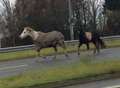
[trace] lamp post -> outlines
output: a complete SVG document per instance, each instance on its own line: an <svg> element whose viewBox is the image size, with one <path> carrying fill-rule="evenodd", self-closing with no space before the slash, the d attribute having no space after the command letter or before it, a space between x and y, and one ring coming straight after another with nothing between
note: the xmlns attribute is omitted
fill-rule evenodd
<svg viewBox="0 0 120 88"><path fill-rule="evenodd" d="M74 36L73 25L73 21L72 23L73 19L73 13L71 4L71 0L68 0L68 4L69 14L69 22L70 34L70 39L73 40L74 40Z"/></svg>

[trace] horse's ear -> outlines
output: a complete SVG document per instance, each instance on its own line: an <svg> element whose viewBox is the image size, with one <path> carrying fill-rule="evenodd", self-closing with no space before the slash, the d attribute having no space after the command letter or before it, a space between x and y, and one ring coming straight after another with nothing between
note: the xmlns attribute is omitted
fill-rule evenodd
<svg viewBox="0 0 120 88"><path fill-rule="evenodd" d="M30 32L33 30L30 28L27 30Z"/></svg>
<svg viewBox="0 0 120 88"><path fill-rule="evenodd" d="M29 27L26 27L27 31L30 32L33 30Z"/></svg>
<svg viewBox="0 0 120 88"><path fill-rule="evenodd" d="M32 30L29 30L30 33Z"/></svg>

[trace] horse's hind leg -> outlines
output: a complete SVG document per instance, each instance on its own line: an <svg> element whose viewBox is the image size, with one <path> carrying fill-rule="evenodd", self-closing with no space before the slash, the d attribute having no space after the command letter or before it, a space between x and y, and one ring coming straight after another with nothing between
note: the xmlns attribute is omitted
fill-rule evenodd
<svg viewBox="0 0 120 88"><path fill-rule="evenodd" d="M100 46L98 41L97 43L97 48L96 46L97 50L97 53L100 53Z"/></svg>
<svg viewBox="0 0 120 88"><path fill-rule="evenodd" d="M106 46L103 40L99 38L98 41L101 46L101 48L106 48Z"/></svg>
<svg viewBox="0 0 120 88"><path fill-rule="evenodd" d="M96 46L95 47L94 52L92 53L96 54L96 50L98 54L100 51L100 47L98 42L96 41L92 43Z"/></svg>
<svg viewBox="0 0 120 88"><path fill-rule="evenodd" d="M78 55L80 55L80 51L79 53L80 50L80 46L81 48L82 43L79 42L78 49Z"/></svg>
<svg viewBox="0 0 120 88"><path fill-rule="evenodd" d="M53 47L55 51L55 54L54 59L56 59L56 57L58 50L56 46Z"/></svg>
<svg viewBox="0 0 120 88"><path fill-rule="evenodd" d="M97 53L96 52L96 46L97 48L96 42L93 42L93 43L95 47L93 51L93 54Z"/></svg>
<svg viewBox="0 0 120 88"><path fill-rule="evenodd" d="M68 57L68 53L65 45L64 43L63 45L62 48L63 46L65 56Z"/></svg>
<svg viewBox="0 0 120 88"><path fill-rule="evenodd" d="M63 49L64 51L65 56L68 57L68 54L67 49L65 45L64 41L60 41L59 44Z"/></svg>

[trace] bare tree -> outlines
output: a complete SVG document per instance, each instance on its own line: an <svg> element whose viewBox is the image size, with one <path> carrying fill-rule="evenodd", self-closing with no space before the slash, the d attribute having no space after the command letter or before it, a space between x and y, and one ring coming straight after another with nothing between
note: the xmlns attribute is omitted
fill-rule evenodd
<svg viewBox="0 0 120 88"><path fill-rule="evenodd" d="M53 27L56 27L62 29L63 25L64 27L66 16L66 5L65 0L31 0L33 1L29 0L17 0L16 3L15 8L17 20L18 23L17 23L19 27L21 27L20 25L24 26L25 25L31 25L35 28L38 27L40 29L44 29L42 30L47 29L45 30L49 29L53 29Z"/></svg>
<svg viewBox="0 0 120 88"><path fill-rule="evenodd" d="M104 6L105 12L106 17L107 15L107 28L109 33L112 34L118 34L116 35L120 34L120 28L119 30L120 26L120 0L105 0Z"/></svg>
<svg viewBox="0 0 120 88"><path fill-rule="evenodd" d="M89 13L91 18L92 26L93 29L96 30L97 30L98 25L99 23L98 19L100 18L101 19L100 17L102 17L103 13L102 14L103 10L102 12L103 8L103 4L101 4L102 2L102 0L88 0Z"/></svg>
<svg viewBox="0 0 120 88"><path fill-rule="evenodd" d="M99 25L101 21L102 21L104 20L100 20L103 16L102 9L103 11L103 5L101 4L101 0L74 0L73 3L74 11L74 15L77 19L77 23L76 21L77 27L78 25L80 29L88 30L92 29L90 30L93 31L97 30L98 26Z"/></svg>
<svg viewBox="0 0 120 88"><path fill-rule="evenodd" d="M8 0L0 0L1 5L2 9L2 13L1 14L3 18L4 16L5 25L5 29L4 30L8 31L4 33L7 33L3 35L8 35L7 38L10 38L6 40L10 40L9 41L10 46L15 46L15 38L17 30L15 29L17 29L15 25L15 21L13 9L14 9L11 5L10 1ZM10 37L8 37L8 36L9 36ZM8 44L8 46L9 46L9 45Z"/></svg>

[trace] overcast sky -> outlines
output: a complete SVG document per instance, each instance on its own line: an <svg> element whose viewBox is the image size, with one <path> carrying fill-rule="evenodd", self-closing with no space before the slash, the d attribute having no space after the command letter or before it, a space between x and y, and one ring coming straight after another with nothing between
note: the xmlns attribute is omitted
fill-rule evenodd
<svg viewBox="0 0 120 88"><path fill-rule="evenodd" d="M16 0L10 0L11 3L14 4ZM104 0L100 0L100 1L104 2Z"/></svg>
<svg viewBox="0 0 120 88"><path fill-rule="evenodd" d="M14 4L16 0L10 0L11 3Z"/></svg>

